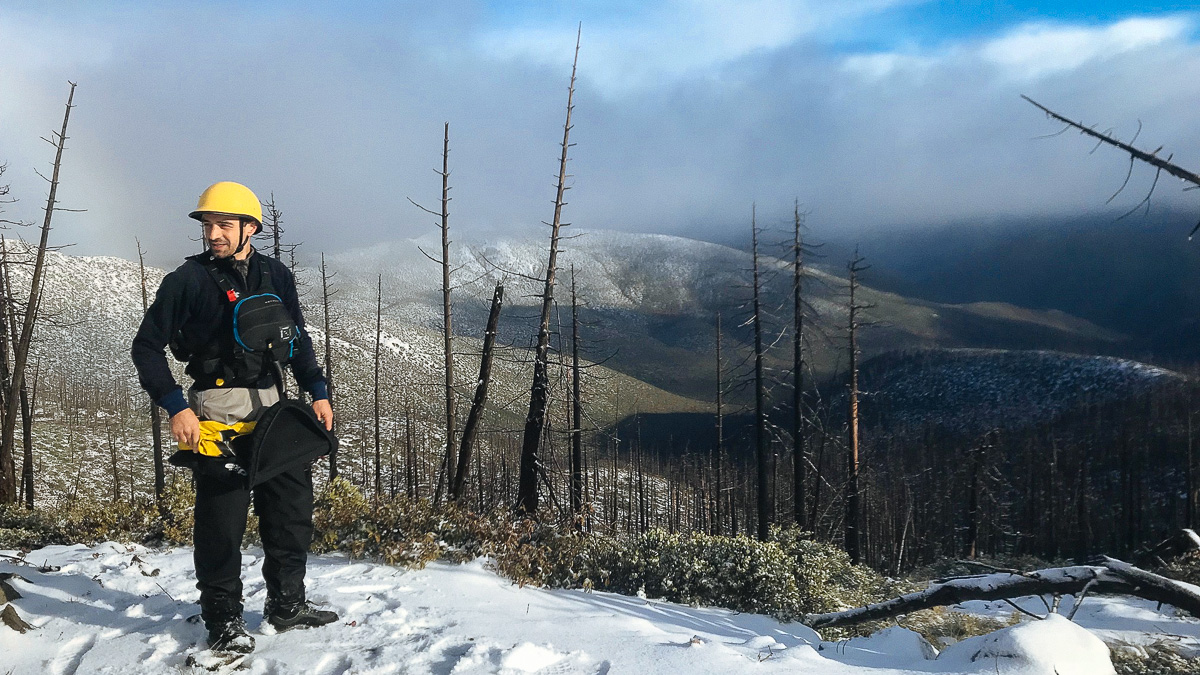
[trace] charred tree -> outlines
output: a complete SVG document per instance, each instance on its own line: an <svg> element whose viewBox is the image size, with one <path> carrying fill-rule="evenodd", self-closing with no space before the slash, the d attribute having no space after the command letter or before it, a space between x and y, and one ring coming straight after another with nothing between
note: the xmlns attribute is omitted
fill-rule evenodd
<svg viewBox="0 0 1200 675"><path fill-rule="evenodd" d="M14 346L14 359L12 372L11 391L19 391L24 383L26 366L35 324L35 312L42 289L46 253L53 214L57 209L56 200L63 151L65 147L66 135L73 98L75 83L70 83L70 90L61 130L53 136L55 140L45 139L56 147L56 152L40 239L33 271L29 298L18 342ZM13 454L15 435L15 426L19 412L19 397L10 395L6 407L0 438L0 504L14 503L18 498Z"/></svg>
<svg viewBox="0 0 1200 675"><path fill-rule="evenodd" d="M487 401L491 369L499 320L503 303L504 285L496 284L484 337L478 381L474 397L462 431L460 450L458 454L458 465L450 493L450 499L456 501L461 498L467 476L469 464L473 453L480 420Z"/></svg>
<svg viewBox="0 0 1200 675"><path fill-rule="evenodd" d="M374 355L374 388L373 408L374 430L374 487L376 500L382 493L381 450L381 386L380 382L382 334L382 274L377 277L377 316Z"/></svg>
<svg viewBox="0 0 1200 675"><path fill-rule="evenodd" d="M516 512L534 517L538 506L538 476L543 469L540 462L540 449L549 401L549 322L554 299L553 294L557 264L560 228L566 225L560 220L568 179L567 168L568 152L571 145L569 141L579 47L578 33L569 88L553 219L549 225L551 229L550 246L543 291L529 406L523 434Z"/></svg>
<svg viewBox="0 0 1200 675"><path fill-rule="evenodd" d="M860 444L859 431L859 374L858 369L860 353L858 338L862 310L869 308L858 301L859 282L858 275L867 268L857 250L847 267L849 274L849 313L848 320L849 354L848 417L849 434L846 460L846 479L845 548L854 564L860 562L860 516L859 453Z"/></svg>
<svg viewBox="0 0 1200 675"><path fill-rule="evenodd" d="M572 398L571 451L572 455L570 486L570 502L576 528L582 530L584 525L582 514L583 503L582 438L581 370L580 366L578 302L575 270L572 264L571 271L572 363L571 370Z"/></svg>
<svg viewBox="0 0 1200 675"><path fill-rule="evenodd" d="M329 285L334 275L328 272L325 261L324 253L322 251L321 260L322 301L324 328L324 363L327 386L327 394L331 407L336 406L335 395L336 387L335 383L334 352L332 348L332 319L330 311L330 301L336 290L331 291ZM329 458L329 475L330 481L338 476L338 470L336 461L337 453L333 453ZM335 416L334 425L334 433L337 433L338 416Z"/></svg>
<svg viewBox="0 0 1200 675"><path fill-rule="evenodd" d="M723 380L721 315L718 311L716 318L716 377L715 464L715 501L714 530L713 534L720 535L724 534L722 506L724 493L722 470L724 447L724 435L723 428L724 418L723 403L724 387Z"/></svg>
<svg viewBox="0 0 1200 675"><path fill-rule="evenodd" d="M282 214L275 203L272 191L268 201L263 203L264 221L263 225L267 228L271 230L273 246L272 256L277 260L282 260L283 246L281 242L281 238L283 230L282 225Z"/></svg>
<svg viewBox="0 0 1200 675"><path fill-rule="evenodd" d="M807 470L806 447L807 431L804 395L804 358L803 265L802 216L797 200L794 204L793 270L793 422L792 430L793 446L793 466L794 522L800 529L808 529L805 506L807 501L806 494Z"/></svg>
<svg viewBox="0 0 1200 675"><path fill-rule="evenodd" d="M154 491L156 502L160 507L165 489L165 469L163 458L161 409L154 401L150 401L150 409L152 440L152 449L154 473ZM147 277L144 259L144 254L139 241L135 239L138 251L143 312L147 311L149 306Z"/></svg>
<svg viewBox="0 0 1200 675"><path fill-rule="evenodd" d="M770 517L772 510L769 498L769 463L767 444L764 357L760 271L758 247L758 233L755 210L752 206L752 255L753 267L752 276L753 282L752 321L754 337L755 426L756 462L756 487L757 539L765 542L769 537Z"/></svg>
<svg viewBox="0 0 1200 675"><path fill-rule="evenodd" d="M445 424L445 460L447 483L456 464L455 451L456 411L455 403L452 316L449 247L450 243L449 236L448 204L450 200L448 179L450 174L448 167L449 139L447 122L444 127L443 166L440 174L442 179L441 218L441 261L442 273L443 321ZM438 493L442 486L439 480ZM435 496L435 503L439 500Z"/></svg>

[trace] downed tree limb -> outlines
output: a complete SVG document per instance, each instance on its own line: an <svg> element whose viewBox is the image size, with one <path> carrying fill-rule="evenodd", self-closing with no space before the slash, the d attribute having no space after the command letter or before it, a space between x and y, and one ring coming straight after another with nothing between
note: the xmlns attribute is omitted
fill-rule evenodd
<svg viewBox="0 0 1200 675"><path fill-rule="evenodd" d="M1200 175L1197 174L1156 156L1157 150L1153 152L1146 152L1115 138L1109 134L1098 132L1078 122L1059 114L1035 101L1027 96L1021 95L1023 99L1045 112L1047 116L1077 129L1082 133L1093 137L1102 142L1109 144L1126 152L1133 158L1149 164L1182 180L1200 186Z"/></svg>
<svg viewBox="0 0 1200 675"><path fill-rule="evenodd" d="M972 600L1006 600L1019 597L1049 594L1070 594L1081 599L1086 594L1130 595L1173 606L1200 618L1200 588L1164 577L1111 558L1106 558L1101 564L1044 569L1020 574L1000 573L954 578L935 582L924 590L881 602L839 612L805 615L803 623L815 629L855 624L897 616L932 607L955 605Z"/></svg>

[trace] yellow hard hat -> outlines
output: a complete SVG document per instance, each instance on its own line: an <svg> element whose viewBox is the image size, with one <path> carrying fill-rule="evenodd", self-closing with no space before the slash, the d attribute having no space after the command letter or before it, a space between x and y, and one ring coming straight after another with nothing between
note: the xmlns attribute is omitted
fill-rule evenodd
<svg viewBox="0 0 1200 675"><path fill-rule="evenodd" d="M222 181L214 184L209 187L201 194L196 209L189 214L190 218L201 220L203 213L213 213L238 216L252 219L261 226L262 220L262 206L255 194L247 187L236 182Z"/></svg>

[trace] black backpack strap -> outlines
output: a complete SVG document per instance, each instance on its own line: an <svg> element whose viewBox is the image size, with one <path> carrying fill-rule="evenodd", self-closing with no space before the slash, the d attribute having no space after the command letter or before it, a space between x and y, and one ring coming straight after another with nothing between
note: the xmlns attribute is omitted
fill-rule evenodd
<svg viewBox="0 0 1200 675"><path fill-rule="evenodd" d="M222 274L217 270L215 265L206 265L204 266L216 283L226 298L230 303L236 303L240 297L239 293L234 287L228 276Z"/></svg>

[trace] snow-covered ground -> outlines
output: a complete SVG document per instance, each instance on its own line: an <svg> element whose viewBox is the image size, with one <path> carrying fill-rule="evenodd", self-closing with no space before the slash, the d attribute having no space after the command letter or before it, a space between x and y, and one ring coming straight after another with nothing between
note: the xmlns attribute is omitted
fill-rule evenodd
<svg viewBox="0 0 1200 675"><path fill-rule="evenodd" d="M1073 623L1056 615L1045 621L1031 621L946 648L940 656L915 634L896 626L871 636L838 643L824 642L810 629L760 616L603 593L519 588L488 570L480 560L466 565L434 564L423 570L406 570L333 556L315 556L309 560L309 599L340 612L342 620L328 627L277 634L262 621L261 549L248 549L243 556L248 625L259 646L249 657L221 665L204 648L203 626L187 619L198 612L189 549L155 550L107 542L93 547L56 546L34 551L26 558L31 564L61 567L47 573L0 557L0 574L23 596L11 603L34 630L21 634L0 625L0 674L37 674L205 672L205 668L260 674L307 673L559 674L762 673L905 675L915 673L1100 674L1112 671L1103 639L1141 643L1169 637L1195 648L1200 642L1200 623L1140 601L1088 598ZM1001 603L973 603L972 611L1007 614L1012 609ZM1039 599L1027 599L1026 608L1042 607Z"/></svg>

